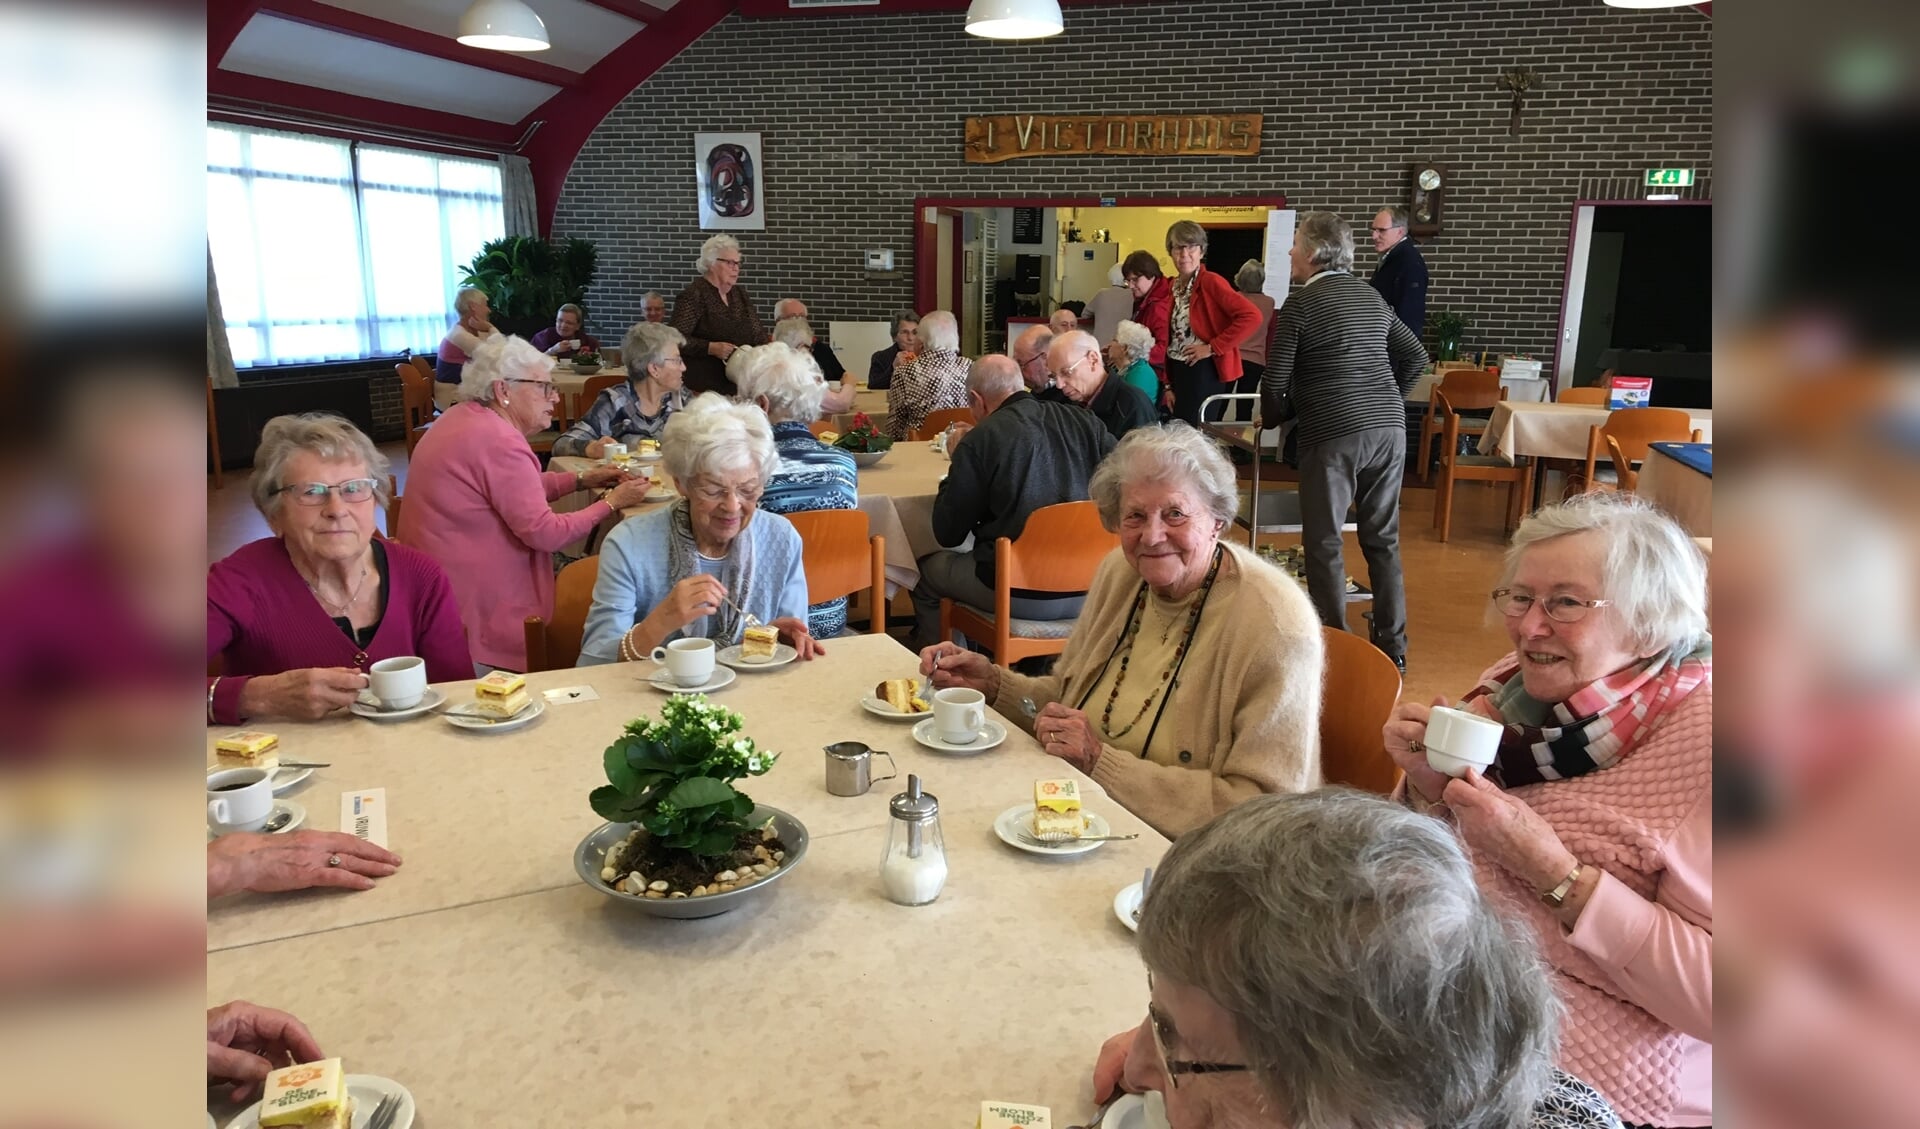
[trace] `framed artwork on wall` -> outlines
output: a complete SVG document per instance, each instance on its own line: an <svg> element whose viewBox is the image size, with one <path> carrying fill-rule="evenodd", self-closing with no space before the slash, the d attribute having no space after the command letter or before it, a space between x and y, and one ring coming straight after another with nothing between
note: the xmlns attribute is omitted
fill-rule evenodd
<svg viewBox="0 0 1920 1129"><path fill-rule="evenodd" d="M699 220L701 230L765 230L765 188L759 133L696 133L694 137Z"/></svg>

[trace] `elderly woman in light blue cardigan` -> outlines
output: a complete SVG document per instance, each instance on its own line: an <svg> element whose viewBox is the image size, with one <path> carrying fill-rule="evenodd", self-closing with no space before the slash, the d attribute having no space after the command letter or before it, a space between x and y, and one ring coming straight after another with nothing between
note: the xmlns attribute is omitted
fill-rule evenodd
<svg viewBox="0 0 1920 1129"><path fill-rule="evenodd" d="M713 393L699 396L670 420L662 436L663 465L683 495L674 505L619 524L604 541L593 602L586 621L579 663L585 665L638 660L669 639L707 637L721 647L739 643L746 623L742 610L778 629L781 640L809 660L822 651L807 629L807 592L799 533L783 516L759 512L759 501L780 459L766 417L755 405L732 403Z"/></svg>

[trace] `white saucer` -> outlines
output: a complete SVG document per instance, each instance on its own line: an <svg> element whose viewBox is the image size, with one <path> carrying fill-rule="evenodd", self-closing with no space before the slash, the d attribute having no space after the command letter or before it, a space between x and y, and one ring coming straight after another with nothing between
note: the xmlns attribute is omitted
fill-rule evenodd
<svg viewBox="0 0 1920 1129"><path fill-rule="evenodd" d="M993 748L1005 741L1008 735L1007 728L999 722L990 718L984 721L981 731L971 743L963 744L952 743L941 738L936 734L935 718L928 716L913 727L912 736L923 745L941 751L964 754L980 752Z"/></svg>
<svg viewBox="0 0 1920 1129"><path fill-rule="evenodd" d="M698 686L683 686L671 680L664 667L660 667L655 674L647 678L646 682L656 690L675 695L684 695L717 691L733 683L738 676L732 668L717 665L708 681Z"/></svg>
<svg viewBox="0 0 1920 1129"><path fill-rule="evenodd" d="M636 451L631 453L634 461L645 463L655 463L660 461L663 456L657 451L652 454L644 454Z"/></svg>
<svg viewBox="0 0 1920 1129"><path fill-rule="evenodd" d="M349 706L351 712L358 716L379 721L401 720L421 715L436 708L446 700L446 694L435 688L429 687L421 699L414 706L399 710L388 710L383 708L370 692L363 692L360 698Z"/></svg>
<svg viewBox="0 0 1920 1129"><path fill-rule="evenodd" d="M1142 902L1141 883L1135 882L1119 891L1115 896L1112 905L1114 913L1121 923L1131 931L1138 932L1139 921L1135 916Z"/></svg>
<svg viewBox="0 0 1920 1129"><path fill-rule="evenodd" d="M368 1129L374 1112L382 1099L391 1093L399 1096L400 1103L390 1129L410 1129L416 1117L415 1101L409 1091L398 1083L382 1077L362 1074L347 1074L344 1079L347 1090L355 1105L351 1122L352 1129ZM260 1106L257 1102L228 1123L227 1129L258 1129Z"/></svg>
<svg viewBox="0 0 1920 1129"><path fill-rule="evenodd" d="M520 728L538 717L545 711L546 703L543 697L533 697L529 706L507 719L494 721L476 713L458 713L451 711L442 714L447 722L459 728L475 731L495 732Z"/></svg>
<svg viewBox="0 0 1920 1129"><path fill-rule="evenodd" d="M773 656L769 659L762 661L750 661L742 658L742 647L738 644L719 649L715 656L717 661L737 670L752 672L763 671L783 666L797 660L797 651L792 647L783 643L776 643Z"/></svg>
<svg viewBox="0 0 1920 1129"><path fill-rule="evenodd" d="M881 699L876 698L869 694L861 699L860 705L866 712L893 721L910 720L925 720L931 716L930 712L907 713L899 711Z"/></svg>
<svg viewBox="0 0 1920 1129"><path fill-rule="evenodd" d="M1011 807L999 815L994 822L995 833L1004 842L1024 852L1049 856L1063 856L1083 854L1104 846L1104 841L1067 841L1058 846L1039 846L1021 839L1017 829L1023 828L1031 834L1033 809L1031 802ZM1082 809L1087 824L1085 834L1091 836L1104 836L1112 834L1111 827L1103 817L1096 813Z"/></svg>
<svg viewBox="0 0 1920 1129"><path fill-rule="evenodd" d="M306 808L296 800L277 800L268 815L266 822L271 822L280 811L285 810L291 815L290 820L283 826L275 830L272 834L285 834L296 830L303 825L307 815ZM209 822L208 831L210 838L233 833L241 829L218 830Z"/></svg>
<svg viewBox="0 0 1920 1129"><path fill-rule="evenodd" d="M671 501L679 496L675 491L664 487L660 487L649 491L641 501L652 503Z"/></svg>

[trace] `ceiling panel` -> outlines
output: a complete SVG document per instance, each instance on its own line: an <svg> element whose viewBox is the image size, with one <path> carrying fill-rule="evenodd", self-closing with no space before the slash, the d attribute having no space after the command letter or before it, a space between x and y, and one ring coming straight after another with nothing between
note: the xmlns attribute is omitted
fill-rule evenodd
<svg viewBox="0 0 1920 1129"><path fill-rule="evenodd" d="M545 51L524 53L527 58L582 72L642 28L641 23L583 0L526 0L546 24L551 47ZM322 3L452 38L456 32L459 18L473 0L321 0ZM671 4L655 3L663 9Z"/></svg>
<svg viewBox="0 0 1920 1129"><path fill-rule="evenodd" d="M262 14L249 21L224 58L221 69L387 101L507 123L517 123L558 91L555 86L432 57Z"/></svg>

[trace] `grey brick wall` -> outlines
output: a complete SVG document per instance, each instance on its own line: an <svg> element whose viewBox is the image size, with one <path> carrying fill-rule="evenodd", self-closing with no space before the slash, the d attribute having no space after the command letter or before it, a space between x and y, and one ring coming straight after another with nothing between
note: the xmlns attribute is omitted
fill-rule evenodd
<svg viewBox="0 0 1920 1129"><path fill-rule="evenodd" d="M1368 3L1324 0L1197 0L1182 4L1067 9L1068 32L1054 40L1003 45L965 35L961 12L754 20L732 15L625 98L582 147L557 207L555 234L597 241L601 275L590 297L594 330L617 337L648 288L673 296L689 279L699 244L690 137L695 131L756 130L762 134L768 230L742 234L746 285L767 317L777 296L804 296L816 325L835 319L880 319L912 301L912 201L915 196L1188 195L1284 194L1295 208L1336 210L1362 232L1375 207L1404 200L1407 165L1429 159L1451 168L1444 231L1422 246L1433 276L1429 309L1463 309L1475 324L1468 346L1552 355L1571 209L1583 183L1638 176L1645 167L1688 166L1712 176L1712 23L1687 9L1634 13L1587 0ZM990 166L961 161L962 118L972 114L1178 112L1263 111L1263 150L1256 159L1030 158ZM1531 65L1544 83L1530 95L1520 134L1508 136L1508 95L1495 85L1502 68ZM859 255L867 247L892 247L900 277L868 280ZM1362 235L1356 271L1370 273L1375 258Z"/></svg>

